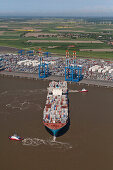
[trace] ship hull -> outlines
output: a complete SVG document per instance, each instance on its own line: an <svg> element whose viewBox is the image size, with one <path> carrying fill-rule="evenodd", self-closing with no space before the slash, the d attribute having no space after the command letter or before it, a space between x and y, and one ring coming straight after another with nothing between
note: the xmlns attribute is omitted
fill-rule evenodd
<svg viewBox="0 0 113 170"><path fill-rule="evenodd" d="M11 140L17 141L21 141L25 138L13 138L9 136L10 141Z"/></svg>
<svg viewBox="0 0 113 170"><path fill-rule="evenodd" d="M87 91L89 90L86 90L82 91L78 91L81 93L89 92Z"/></svg>
<svg viewBox="0 0 113 170"><path fill-rule="evenodd" d="M53 124L49 123L51 124L47 123L44 123L45 127L51 131L54 137L55 135L57 138L58 133L67 125L67 123L63 124L56 124L58 123ZM54 128L51 127L54 125Z"/></svg>
<svg viewBox="0 0 113 170"><path fill-rule="evenodd" d="M56 129L51 129L46 126L51 132L52 132L53 136L57 136L59 131L61 131L59 130L63 128L58 129L54 130Z"/></svg>

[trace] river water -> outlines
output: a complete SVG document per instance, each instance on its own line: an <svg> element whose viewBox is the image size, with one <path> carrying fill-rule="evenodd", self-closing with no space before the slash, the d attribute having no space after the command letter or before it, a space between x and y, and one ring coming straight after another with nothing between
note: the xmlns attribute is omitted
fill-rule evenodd
<svg viewBox="0 0 113 170"><path fill-rule="evenodd" d="M75 93L69 93L69 110L70 124L65 132L61 133L56 139L47 131L43 125L42 121L42 117L43 111L45 105L47 93L47 88L50 81L36 80L32 80L13 78L6 78L0 77L0 170L62 170L66 169L75 170L113 170L113 89L109 88L89 86L78 85L74 84L69 84L68 87L71 90L75 90ZM11 141L7 137L15 133L24 138L23 142L19 142ZM76 90L83 88L83 87L87 88L89 92L85 94L77 93Z"/></svg>

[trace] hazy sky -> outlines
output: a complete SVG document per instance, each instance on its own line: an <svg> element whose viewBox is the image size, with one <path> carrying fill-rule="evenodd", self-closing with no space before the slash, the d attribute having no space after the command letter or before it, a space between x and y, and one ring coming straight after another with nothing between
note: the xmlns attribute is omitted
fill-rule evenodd
<svg viewBox="0 0 113 170"><path fill-rule="evenodd" d="M48 15L69 16L113 16L113 0L0 0L0 14L21 15L37 15L44 16Z"/></svg>

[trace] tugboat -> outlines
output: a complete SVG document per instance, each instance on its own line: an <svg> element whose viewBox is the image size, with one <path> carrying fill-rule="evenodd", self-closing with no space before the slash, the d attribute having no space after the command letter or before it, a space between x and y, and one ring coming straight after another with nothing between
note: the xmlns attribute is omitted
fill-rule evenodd
<svg viewBox="0 0 113 170"><path fill-rule="evenodd" d="M15 133L13 136L9 136L9 139L12 140L19 141L21 141L25 138L21 138L21 137L16 135Z"/></svg>
<svg viewBox="0 0 113 170"><path fill-rule="evenodd" d="M88 89L87 91L84 87L83 89L78 92L88 92Z"/></svg>

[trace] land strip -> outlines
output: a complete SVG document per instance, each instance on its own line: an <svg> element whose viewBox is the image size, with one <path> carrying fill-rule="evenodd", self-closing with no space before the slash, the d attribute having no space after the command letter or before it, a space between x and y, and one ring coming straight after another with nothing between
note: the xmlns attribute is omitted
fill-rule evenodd
<svg viewBox="0 0 113 170"><path fill-rule="evenodd" d="M102 52L109 51L107 52L112 52L113 50L113 49L80 49L80 51L91 51L100 52L98 51Z"/></svg>
<svg viewBox="0 0 113 170"><path fill-rule="evenodd" d="M55 32L77 32L84 33L86 31L78 30L55 30Z"/></svg>
<svg viewBox="0 0 113 170"><path fill-rule="evenodd" d="M57 43L103 43L103 42L98 40L96 41L76 41L62 40L29 40L26 42L39 43L50 43L48 42Z"/></svg>

